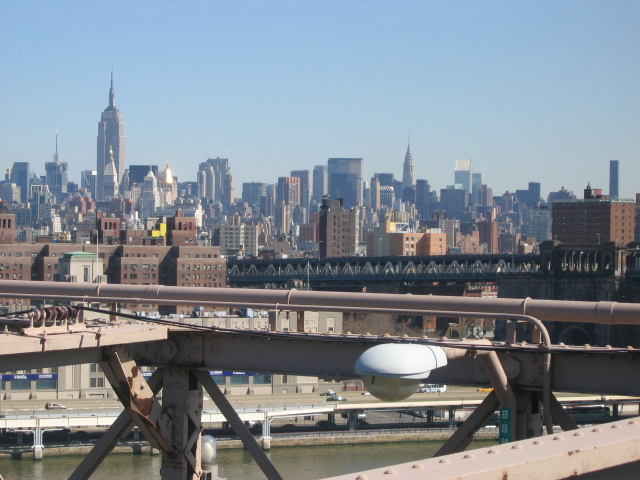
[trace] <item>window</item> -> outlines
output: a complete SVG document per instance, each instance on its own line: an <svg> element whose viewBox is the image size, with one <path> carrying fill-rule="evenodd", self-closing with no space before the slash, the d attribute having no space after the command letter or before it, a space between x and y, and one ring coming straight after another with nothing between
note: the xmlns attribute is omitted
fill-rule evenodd
<svg viewBox="0 0 640 480"><path fill-rule="evenodd" d="M49 379L40 379L36 380L36 389L38 390L55 389L57 388L57 379L51 378Z"/></svg>
<svg viewBox="0 0 640 480"><path fill-rule="evenodd" d="M232 375L230 378L230 384L233 385L244 385L249 384L249 376L247 375Z"/></svg>
<svg viewBox="0 0 640 480"><path fill-rule="evenodd" d="M30 390L31 388L31 381L27 379L23 379L25 380L11 380L11 390Z"/></svg>
<svg viewBox="0 0 640 480"><path fill-rule="evenodd" d="M268 374L256 374L254 377L254 382L253 380L254 385L264 385L271 384L272 382L272 375Z"/></svg>
<svg viewBox="0 0 640 480"><path fill-rule="evenodd" d="M104 378L100 377L96 377L94 378L90 378L90 387L95 388L103 388L104 386Z"/></svg>

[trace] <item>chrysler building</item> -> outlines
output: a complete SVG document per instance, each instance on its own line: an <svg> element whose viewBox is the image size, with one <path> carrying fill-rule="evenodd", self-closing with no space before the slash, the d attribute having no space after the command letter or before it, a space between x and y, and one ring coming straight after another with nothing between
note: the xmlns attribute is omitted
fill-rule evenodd
<svg viewBox="0 0 640 480"><path fill-rule="evenodd" d="M98 127L97 146L97 170L96 168L97 179L96 192L92 192L98 201L105 201L105 170L109 167L111 151L113 156L113 160L117 173L118 181L121 181L126 167L124 123L122 120L122 115L116 106L112 71L111 78L111 85L109 95L109 105L102 113Z"/></svg>
<svg viewBox="0 0 640 480"><path fill-rule="evenodd" d="M403 167L403 171L402 184L403 189L412 187L414 184L414 165L412 153L410 149L410 141L408 145L404 163Z"/></svg>

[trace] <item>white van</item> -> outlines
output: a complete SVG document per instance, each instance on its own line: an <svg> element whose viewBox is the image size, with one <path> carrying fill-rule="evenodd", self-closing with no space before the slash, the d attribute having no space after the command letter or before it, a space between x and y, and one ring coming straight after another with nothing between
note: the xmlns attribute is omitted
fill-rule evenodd
<svg viewBox="0 0 640 480"><path fill-rule="evenodd" d="M419 389L419 393L443 393L447 391L446 385L442 384L428 384L424 385L421 385Z"/></svg>

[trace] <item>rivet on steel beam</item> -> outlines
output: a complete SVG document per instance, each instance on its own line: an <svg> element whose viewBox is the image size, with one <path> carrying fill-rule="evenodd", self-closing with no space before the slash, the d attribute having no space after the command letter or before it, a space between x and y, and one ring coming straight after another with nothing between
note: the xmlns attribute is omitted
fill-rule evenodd
<svg viewBox="0 0 640 480"><path fill-rule="evenodd" d="M512 446L511 449L517 450L521 450L523 449L522 445L518 444L516 444Z"/></svg>
<svg viewBox="0 0 640 480"><path fill-rule="evenodd" d="M584 437L584 434L581 432L577 432L572 435L575 437Z"/></svg>
<svg viewBox="0 0 640 480"><path fill-rule="evenodd" d="M470 453L467 454L462 458L467 459L474 459L477 457L474 454Z"/></svg>
<svg viewBox="0 0 640 480"><path fill-rule="evenodd" d="M590 349L593 347L589 344L585 344L584 347L586 349Z"/></svg>
<svg viewBox="0 0 640 480"><path fill-rule="evenodd" d="M367 475L363 474L356 476L355 480L369 480L369 477Z"/></svg>
<svg viewBox="0 0 640 480"><path fill-rule="evenodd" d="M596 427L591 430L591 432L596 433L602 433L602 429Z"/></svg>
<svg viewBox="0 0 640 480"><path fill-rule="evenodd" d="M415 469L425 469L424 465L418 463L416 464L415 464L410 468Z"/></svg>
<svg viewBox="0 0 640 480"><path fill-rule="evenodd" d="M564 441L564 438L560 436L556 436L551 440L558 441Z"/></svg>
<svg viewBox="0 0 640 480"><path fill-rule="evenodd" d="M638 421L634 420L630 420L628 423L628 425L637 425L639 424Z"/></svg>
<svg viewBox="0 0 640 480"><path fill-rule="evenodd" d="M396 470L392 469L388 469L382 474L389 475L397 475L397 474Z"/></svg>
<svg viewBox="0 0 640 480"><path fill-rule="evenodd" d="M438 461L440 462L438 463L445 464L449 464L452 462L448 459L442 459Z"/></svg>
<svg viewBox="0 0 640 480"><path fill-rule="evenodd" d="M489 449L487 452L487 454L499 454L500 452L499 450L495 449Z"/></svg>
<svg viewBox="0 0 640 480"><path fill-rule="evenodd" d="M611 425L611 428L614 429L620 429L621 427L621 426L617 424L615 424Z"/></svg>
<svg viewBox="0 0 640 480"><path fill-rule="evenodd" d="M532 443L535 445L544 445L544 442L540 440L536 440Z"/></svg>

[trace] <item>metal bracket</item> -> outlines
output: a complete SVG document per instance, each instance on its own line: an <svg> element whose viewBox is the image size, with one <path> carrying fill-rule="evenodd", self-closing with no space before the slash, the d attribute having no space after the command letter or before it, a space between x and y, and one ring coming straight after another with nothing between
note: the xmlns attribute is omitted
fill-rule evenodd
<svg viewBox="0 0 640 480"><path fill-rule="evenodd" d="M175 453L175 449L158 428L158 421L162 413L162 407L155 399L155 395L139 370L135 362L130 356L126 347L118 347L113 349L104 349L106 360L101 362L105 375L124 407L140 430L153 447L170 454Z"/></svg>

